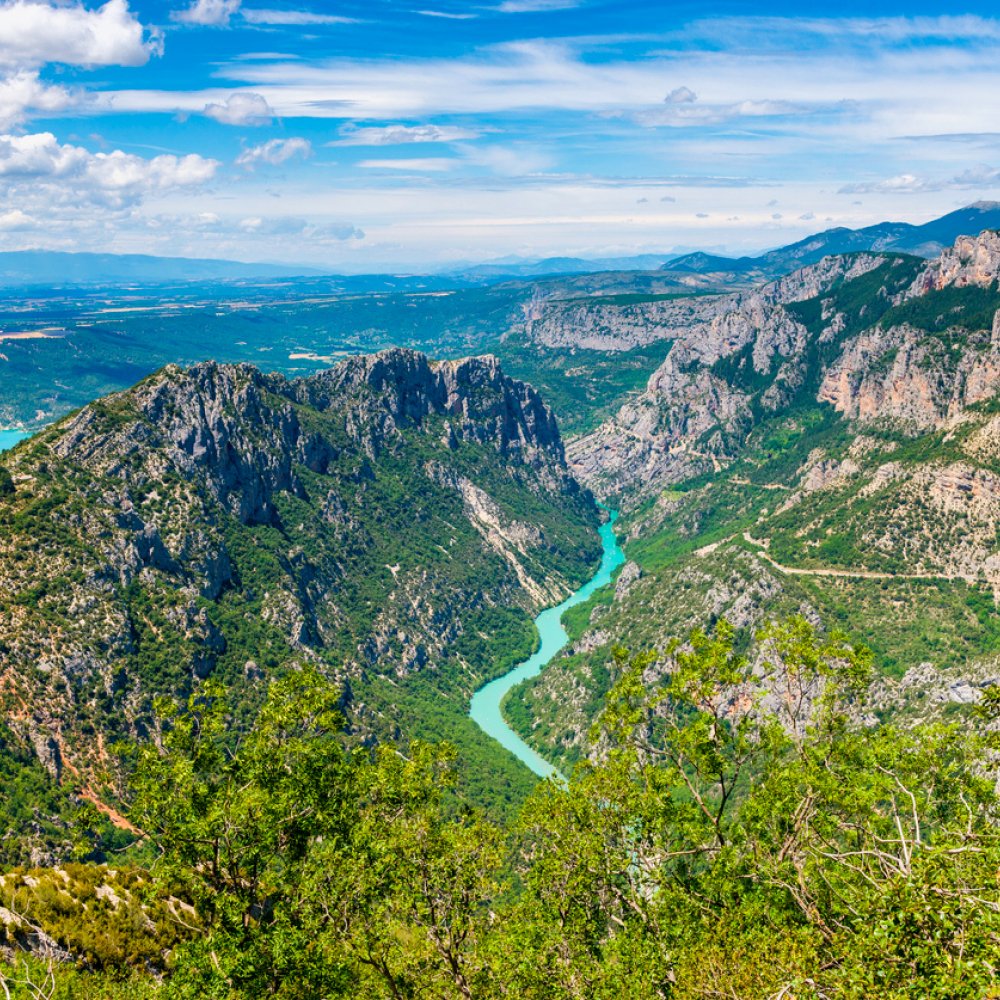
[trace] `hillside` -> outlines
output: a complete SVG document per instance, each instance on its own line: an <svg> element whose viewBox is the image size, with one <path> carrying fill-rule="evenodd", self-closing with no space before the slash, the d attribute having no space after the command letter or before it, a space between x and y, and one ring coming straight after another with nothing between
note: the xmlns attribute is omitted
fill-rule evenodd
<svg viewBox="0 0 1000 1000"><path fill-rule="evenodd" d="M155 738L150 710L157 695L186 693L210 678L238 692L237 721L251 719L268 679L298 664L316 664L341 686L355 738L446 735L469 748L478 765L470 777L494 803L517 793L526 776L476 750L478 731L464 718L468 697L478 684L532 648L531 614L567 593L599 557L594 500L568 473L556 421L534 390L505 376L492 357L434 364L418 353L396 350L350 360L314 377L289 380L246 366L168 367L131 390L94 403L5 454L0 513L0 623L4 708L12 752L29 748L55 781L91 799L113 801L114 788L104 786L113 740Z"/></svg>
<svg viewBox="0 0 1000 1000"><path fill-rule="evenodd" d="M1000 241L989 231L958 242L930 263L908 256L863 254L824 260L756 291L716 300L716 312L675 327L671 352L643 392L593 433L571 442L571 466L585 482L623 507L629 564L612 588L571 614L572 649L537 680L513 692L508 712L543 751L571 761L578 753L609 682L610 645L619 641L636 648L661 647L670 636L724 616L739 629L744 641L771 616L799 612L828 627L836 624L873 648L881 675L873 696L881 712L934 716L968 700L1000 677L1000 535L1000 440L997 393L1000 382Z"/></svg>

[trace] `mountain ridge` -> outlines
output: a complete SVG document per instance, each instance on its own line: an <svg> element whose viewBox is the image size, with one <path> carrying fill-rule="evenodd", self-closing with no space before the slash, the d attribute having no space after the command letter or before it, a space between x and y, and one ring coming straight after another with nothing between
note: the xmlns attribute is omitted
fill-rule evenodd
<svg viewBox="0 0 1000 1000"><path fill-rule="evenodd" d="M681 256L663 266L662 270L705 274L727 272L735 275L769 277L773 278L832 254L869 251L906 253L927 257L935 256L960 236L974 234L990 228L1000 228L1000 202L980 201L922 224L884 222L854 230L844 227L837 227L817 233L795 242L758 255L733 258L715 254L697 253Z"/></svg>
<svg viewBox="0 0 1000 1000"><path fill-rule="evenodd" d="M106 748L116 739L155 739L151 704L158 695L185 695L213 677L233 690L238 725L253 714L268 680L301 664L314 664L344 688L344 707L357 740L410 738L434 727L479 755L477 780L498 803L528 781L511 760L491 760L465 711L470 692L508 662L531 652L533 614L571 591L599 558L597 506L568 472L555 418L534 389L505 375L494 357L432 363L418 352L395 349L342 362L328 371L295 380L263 373L249 365L168 366L130 390L97 401L2 455L10 488L0 494L0 679L0 699L9 731L60 782L99 803L116 796L98 777L112 766Z"/></svg>

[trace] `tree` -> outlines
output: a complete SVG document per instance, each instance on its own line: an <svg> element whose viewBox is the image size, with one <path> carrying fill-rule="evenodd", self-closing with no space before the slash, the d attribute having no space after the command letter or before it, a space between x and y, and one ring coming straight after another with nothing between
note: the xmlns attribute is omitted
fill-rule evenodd
<svg viewBox="0 0 1000 1000"><path fill-rule="evenodd" d="M274 682L253 730L239 739L228 730L225 693L209 682L183 706L158 704L166 732L161 745L140 748L135 776L131 819L152 838L160 854L154 870L160 879L193 904L206 933L195 938L177 959L176 989L192 996L336 996L347 991L351 978L345 964L321 949L307 899L306 860L315 843L342 844L348 840L356 811L354 777L359 762L342 748L337 690L314 670L300 670Z"/></svg>

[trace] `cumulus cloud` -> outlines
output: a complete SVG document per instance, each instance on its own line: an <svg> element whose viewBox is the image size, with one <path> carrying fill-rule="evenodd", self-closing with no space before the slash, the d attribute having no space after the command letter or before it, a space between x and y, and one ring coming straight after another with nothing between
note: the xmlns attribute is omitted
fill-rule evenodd
<svg viewBox="0 0 1000 1000"><path fill-rule="evenodd" d="M275 113L261 94L250 92L236 92L227 97L223 103L210 103L205 106L203 113L219 123L233 125L264 125L270 123Z"/></svg>
<svg viewBox="0 0 1000 1000"><path fill-rule="evenodd" d="M4 79L0 79L0 129L7 129L23 120L30 111L56 112L65 110L77 103L80 98L61 86L52 86L42 83L37 72L30 70L22 70Z"/></svg>
<svg viewBox="0 0 1000 1000"><path fill-rule="evenodd" d="M49 3L38 0L8 0L0 3L0 66L10 69L38 67L48 63L60 63L84 67L117 65L136 66L145 64L151 56L162 53L162 36L157 32L147 32L131 12L126 0L110 0L96 10L89 10L80 4Z"/></svg>
<svg viewBox="0 0 1000 1000"><path fill-rule="evenodd" d="M296 137L288 139L273 139L259 145L251 147L243 151L236 160L236 164L252 170L257 164L281 165L296 156L309 157L312 153L312 146L308 140Z"/></svg>
<svg viewBox="0 0 1000 1000"><path fill-rule="evenodd" d="M36 221L31 217L19 209L14 209L0 214L0 231L12 231L32 228L36 225Z"/></svg>
<svg viewBox="0 0 1000 1000"><path fill-rule="evenodd" d="M686 86L682 86L674 89L664 98L664 103L669 104L681 104L694 103L697 99L696 93Z"/></svg>
<svg viewBox="0 0 1000 1000"><path fill-rule="evenodd" d="M428 124L416 126L392 125L381 127L363 127L345 126L341 131L339 139L327 144L331 146L377 146L461 141L477 138L480 133L464 128Z"/></svg>
<svg viewBox="0 0 1000 1000"><path fill-rule="evenodd" d="M205 26L227 26L232 16L238 11L241 5L241 0L196 0L190 7L172 13L171 18L176 21L189 24Z"/></svg>
<svg viewBox="0 0 1000 1000"><path fill-rule="evenodd" d="M45 132L26 135L0 135L0 189L9 193L19 189L28 196L54 200L81 199L117 208L138 203L148 194L198 186L212 179L220 163L194 154L183 156L164 154L148 159L116 150L109 153L92 153L82 147L60 143L52 133Z"/></svg>

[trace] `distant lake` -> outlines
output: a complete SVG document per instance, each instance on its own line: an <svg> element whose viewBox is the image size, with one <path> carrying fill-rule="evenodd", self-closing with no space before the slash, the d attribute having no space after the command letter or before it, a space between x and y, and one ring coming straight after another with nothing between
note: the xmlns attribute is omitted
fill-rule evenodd
<svg viewBox="0 0 1000 1000"><path fill-rule="evenodd" d="M17 430L0 430L0 453L11 448L21 440L29 436L27 433Z"/></svg>

